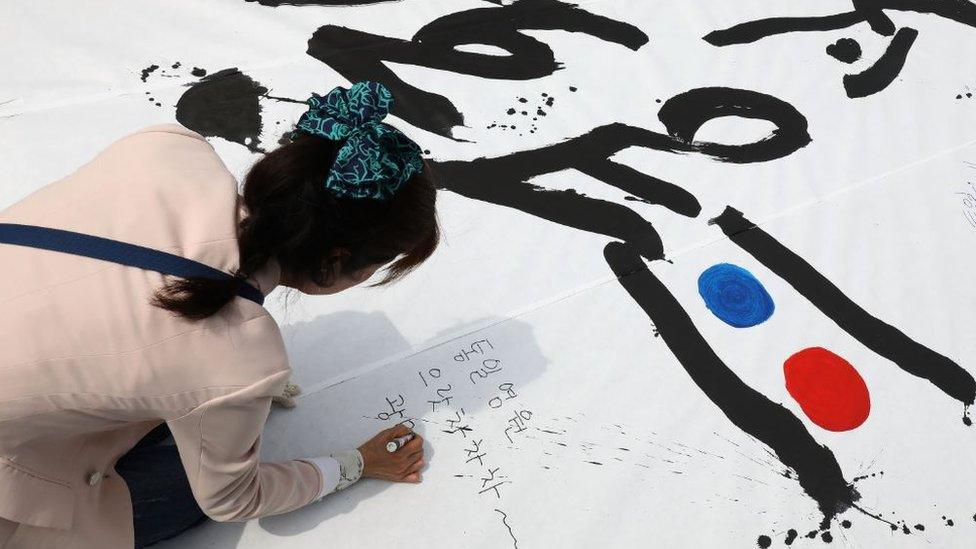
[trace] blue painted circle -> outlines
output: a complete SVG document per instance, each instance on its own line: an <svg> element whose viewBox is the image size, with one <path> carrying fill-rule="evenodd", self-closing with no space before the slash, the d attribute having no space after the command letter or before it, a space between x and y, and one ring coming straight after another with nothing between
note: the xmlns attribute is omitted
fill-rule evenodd
<svg viewBox="0 0 976 549"><path fill-rule="evenodd" d="M731 326L740 328L758 325L771 317L775 308L772 298L760 282L748 271L738 266L726 263L714 265L703 272L698 279L698 288L707 308L720 319Z"/></svg>

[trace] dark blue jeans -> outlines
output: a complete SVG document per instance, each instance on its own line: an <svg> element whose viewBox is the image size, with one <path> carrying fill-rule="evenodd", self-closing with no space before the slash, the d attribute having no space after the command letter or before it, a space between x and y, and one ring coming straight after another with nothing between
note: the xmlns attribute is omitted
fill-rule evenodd
<svg viewBox="0 0 976 549"><path fill-rule="evenodd" d="M206 520L206 516L198 506L193 496L176 445L159 444L171 434L165 422L149 433L117 462L116 469L126 482L131 494L135 535L135 549L139 549L174 536Z"/></svg>

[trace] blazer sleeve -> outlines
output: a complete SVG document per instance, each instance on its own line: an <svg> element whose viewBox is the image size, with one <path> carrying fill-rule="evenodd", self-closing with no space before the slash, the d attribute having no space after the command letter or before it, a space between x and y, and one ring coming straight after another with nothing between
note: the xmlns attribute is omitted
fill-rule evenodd
<svg viewBox="0 0 976 549"><path fill-rule="evenodd" d="M276 389L283 386L290 371L281 371L235 392L210 400L182 417L167 421L172 432L194 496L204 513L214 520L222 522L232 521L237 522L292 511L316 500L323 481L317 468L309 462L298 460L274 463L261 463L259 459L262 433Z"/></svg>

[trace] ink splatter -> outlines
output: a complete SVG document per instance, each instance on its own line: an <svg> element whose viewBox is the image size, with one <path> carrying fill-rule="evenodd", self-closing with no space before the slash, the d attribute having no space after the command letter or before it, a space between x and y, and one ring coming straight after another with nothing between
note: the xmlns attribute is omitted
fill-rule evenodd
<svg viewBox="0 0 976 549"><path fill-rule="evenodd" d="M769 548L772 543L771 537L764 535L760 535L757 540L757 544L759 548L765 549Z"/></svg>
<svg viewBox="0 0 976 549"><path fill-rule="evenodd" d="M196 67L195 67L191 70L191 74L196 77L202 77L206 75L207 74L207 70L202 68Z"/></svg>
<svg viewBox="0 0 976 549"><path fill-rule="evenodd" d="M856 40L849 38L840 38L833 44L826 46L826 53L838 60L849 64L854 62L861 58L862 52L860 45Z"/></svg>
<svg viewBox="0 0 976 549"><path fill-rule="evenodd" d="M785 538L784 543L789 546L796 540L798 536L798 532L794 529L789 529Z"/></svg>
<svg viewBox="0 0 976 549"><path fill-rule="evenodd" d="M707 307L713 314L724 322L734 327L740 328L756 326L769 319L773 314L775 307L772 299L761 283L746 269L727 263L714 265L703 272L698 279L698 290Z"/></svg>
<svg viewBox="0 0 976 549"><path fill-rule="evenodd" d="M141 70L141 80L146 83L149 74L160 68L157 64L153 64Z"/></svg>
<svg viewBox="0 0 976 549"><path fill-rule="evenodd" d="M798 352L787 359L784 365L784 372L787 390L811 421L825 429L836 432L851 430L861 425L868 417L870 410L870 400L867 387L862 378L852 365L841 357L822 347L812 347Z"/></svg>
<svg viewBox="0 0 976 549"><path fill-rule="evenodd" d="M181 66L181 62L177 61L170 67L173 69L177 69Z"/></svg>
<svg viewBox="0 0 976 549"><path fill-rule="evenodd" d="M228 68L212 74L193 84L178 100L176 108L176 119L186 127L206 136L219 137L243 145L253 152L266 152L259 147L262 128L261 109L259 98L267 93L267 89L235 68Z"/></svg>
<svg viewBox="0 0 976 549"><path fill-rule="evenodd" d="M813 438L800 420L787 409L749 386L722 361L701 334L688 314L663 282L654 275L641 258L636 247L631 244L613 242L604 246L604 257L621 284L658 329L664 341L691 378L712 402L716 404L735 426L766 444L782 463L796 472L797 480L804 491L815 500L823 516L822 527L826 527L836 515L851 507L861 496L853 486L845 480L839 464L830 449Z"/></svg>

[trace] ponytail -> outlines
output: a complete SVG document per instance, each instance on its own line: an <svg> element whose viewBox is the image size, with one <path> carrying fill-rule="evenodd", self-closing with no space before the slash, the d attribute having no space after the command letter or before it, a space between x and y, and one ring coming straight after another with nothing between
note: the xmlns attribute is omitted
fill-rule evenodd
<svg viewBox="0 0 976 549"><path fill-rule="evenodd" d="M342 142L307 134L300 134L257 161L246 174L243 187L243 202L249 214L238 225L239 268L232 274L234 278L224 281L196 278L174 279L156 291L150 304L171 311L189 320L199 320L211 316L236 297L238 291L248 278L274 258L290 279L311 281L321 287L332 284L331 274L338 260L330 253L340 247L350 253L339 265L341 274L349 274L365 266L389 263L385 279L370 286L383 286L401 278L425 261L436 249L440 236L435 206L436 188L430 176L430 167L412 176L388 201L378 201L335 197L324 184Z"/></svg>

